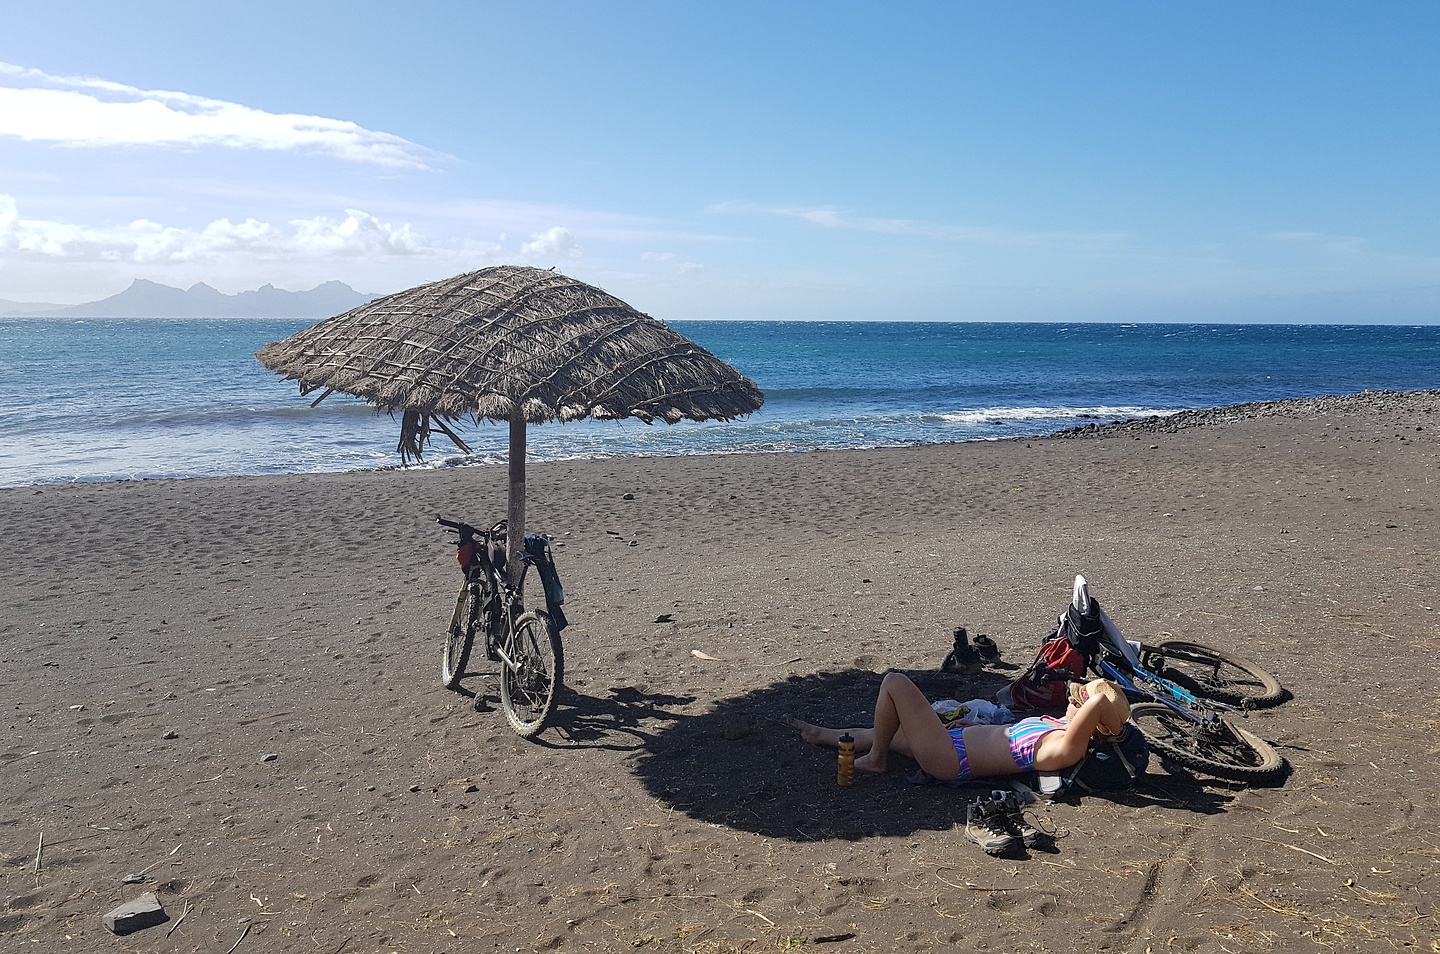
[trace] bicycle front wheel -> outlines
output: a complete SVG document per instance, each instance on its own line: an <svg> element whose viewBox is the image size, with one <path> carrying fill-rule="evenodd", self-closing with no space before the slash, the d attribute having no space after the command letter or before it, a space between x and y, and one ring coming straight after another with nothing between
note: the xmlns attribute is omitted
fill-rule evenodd
<svg viewBox="0 0 1440 954"><path fill-rule="evenodd" d="M1273 781L1284 773L1287 765L1275 748L1254 734L1230 724L1222 719L1200 723L1162 703L1136 703L1131 706L1131 719L1140 729L1150 747L1164 759L1168 759L1184 767L1223 779L1255 784Z"/></svg>
<svg viewBox="0 0 1440 954"><path fill-rule="evenodd" d="M1198 643L1176 640L1159 642L1155 648L1164 658L1164 676L1198 696L1244 708L1266 708L1277 704L1283 699L1283 689L1275 677L1247 658Z"/></svg>
<svg viewBox="0 0 1440 954"><path fill-rule="evenodd" d="M445 688L454 689L458 687L466 666L481 619L481 598L480 587L468 581L462 584L444 643L441 672L442 684Z"/></svg>
<svg viewBox="0 0 1440 954"><path fill-rule="evenodd" d="M556 706L559 690L563 682L563 651L559 634L554 631L546 614L536 611L526 611L515 620L511 639L503 654L500 686L502 707L511 726L521 737L529 738L540 732Z"/></svg>

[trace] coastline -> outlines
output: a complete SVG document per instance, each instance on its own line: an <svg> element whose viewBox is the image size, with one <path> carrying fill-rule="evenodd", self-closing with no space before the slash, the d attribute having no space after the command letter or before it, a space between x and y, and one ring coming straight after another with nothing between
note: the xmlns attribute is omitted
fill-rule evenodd
<svg viewBox="0 0 1440 954"><path fill-rule="evenodd" d="M153 888L181 928L140 935L161 951L231 943L248 924L251 942L329 950L549 949L772 950L785 939L854 934L845 950L1138 948L1168 937L1182 950L1422 947L1440 931L1427 881L1438 872L1427 820L1437 816L1434 653L1440 647L1439 392L1422 390L1270 402L1028 438L866 450L563 461L530 466L529 526L552 534L567 595L567 699L537 746L438 684L440 632L457 579L436 513L478 521L504 509L504 467L29 486L1 490L0 690L10 731L0 751L0 936L42 950L117 949L98 916L138 892L119 877L152 865ZM817 721L863 720L881 671L912 671L933 696L988 696L1003 674L957 677L936 673L954 624L994 635L1010 663L1023 664L1064 603L1078 571L1131 639L1170 634L1237 650L1277 673L1295 698L1246 724L1281 747L1294 771L1281 788L1247 790L1157 770L1141 792L1040 808L1042 818L1068 832L1055 855L996 862L963 841L963 799L954 791L907 786L900 771L838 792L831 759L773 724L787 707Z"/></svg>

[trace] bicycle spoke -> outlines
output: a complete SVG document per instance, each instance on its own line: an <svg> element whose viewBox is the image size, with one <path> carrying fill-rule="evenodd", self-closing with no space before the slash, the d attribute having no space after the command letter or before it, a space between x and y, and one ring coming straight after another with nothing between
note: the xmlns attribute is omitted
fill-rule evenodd
<svg viewBox="0 0 1440 954"><path fill-rule="evenodd" d="M563 676L563 657L558 636L551 630L548 620L542 613L526 612L515 621L512 637L505 649L501 689L503 705L513 728L523 736L529 737L539 732L554 709L558 692Z"/></svg>

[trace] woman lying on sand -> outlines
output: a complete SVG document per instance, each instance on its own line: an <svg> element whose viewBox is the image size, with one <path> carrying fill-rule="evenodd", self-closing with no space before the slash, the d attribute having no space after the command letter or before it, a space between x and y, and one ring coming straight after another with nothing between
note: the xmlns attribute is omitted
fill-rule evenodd
<svg viewBox="0 0 1440 954"><path fill-rule="evenodd" d="M1084 756L1094 734L1120 735L1129 716L1129 704L1118 685L1103 679L1071 684L1069 702L1064 718L1041 717L1024 719L1009 725L964 725L947 729L919 689L905 675L893 671L883 678L875 706L874 728L824 728L789 716L785 720L809 743L837 747L840 736L847 733L854 738L856 769L876 773L886 772L891 750L913 758L925 772L938 779L961 781L977 778L1018 774L1030 771L1055 771L1077 764Z"/></svg>

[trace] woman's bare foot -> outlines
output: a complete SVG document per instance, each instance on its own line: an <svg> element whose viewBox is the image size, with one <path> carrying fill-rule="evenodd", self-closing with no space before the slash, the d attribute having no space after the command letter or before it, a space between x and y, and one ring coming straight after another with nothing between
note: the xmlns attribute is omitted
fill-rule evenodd
<svg viewBox="0 0 1440 954"><path fill-rule="evenodd" d="M888 768L887 759L878 759L872 753L855 758L854 768L858 771L880 774L887 772Z"/></svg>
<svg viewBox="0 0 1440 954"><path fill-rule="evenodd" d="M838 744L838 732L806 722L791 715L787 714L781 717L781 721L798 732L803 740L812 744L833 746ZM830 737L833 732L836 738Z"/></svg>

